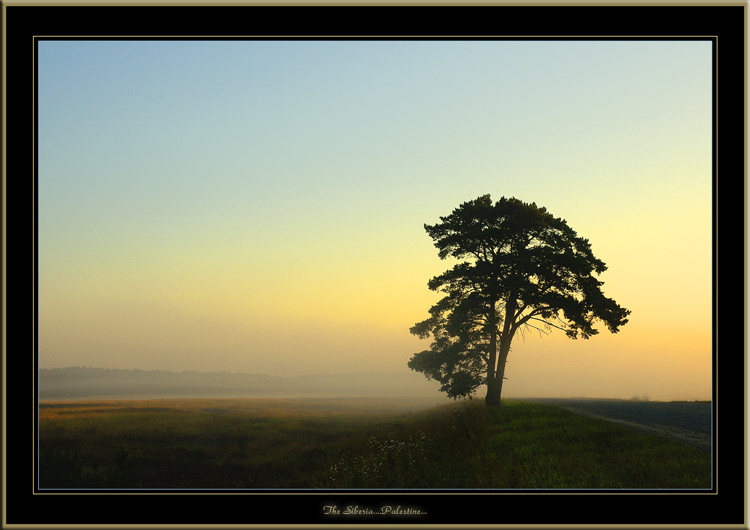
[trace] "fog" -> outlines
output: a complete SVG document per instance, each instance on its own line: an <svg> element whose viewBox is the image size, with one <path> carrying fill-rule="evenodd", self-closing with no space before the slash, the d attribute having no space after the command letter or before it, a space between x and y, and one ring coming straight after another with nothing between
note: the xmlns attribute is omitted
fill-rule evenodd
<svg viewBox="0 0 750 530"><path fill-rule="evenodd" d="M185 371L181 372L108 369L76 367L54 369L42 369L39 373L38 396L40 400L115 399L197 398L377 398L388 397L422 402L429 405L444 403L449 400L438 389L439 385L433 381L427 381L421 374L397 373L322 374L290 377L283 377L260 374Z"/></svg>
<svg viewBox="0 0 750 530"><path fill-rule="evenodd" d="M213 372L91 368L87 367L68 367L39 370L37 394L40 401L57 400L233 398L291 399L356 398L390 398L421 406L433 406L452 402L439 388L440 384L414 372L348 373L301 375L287 377L255 373ZM505 399L543 398L549 397L630 399L660 401L710 399L711 396L637 392L638 386L624 381L621 388L613 386L610 392L586 393L584 384L577 387L574 380L565 393L556 388L551 393L545 377L538 381L532 378L512 384L507 380L501 396ZM480 387L473 398L484 399L484 387Z"/></svg>

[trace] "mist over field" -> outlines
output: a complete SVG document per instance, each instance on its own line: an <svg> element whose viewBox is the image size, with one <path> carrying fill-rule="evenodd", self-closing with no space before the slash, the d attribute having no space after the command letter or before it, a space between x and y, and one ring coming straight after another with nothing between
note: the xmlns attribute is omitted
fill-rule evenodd
<svg viewBox="0 0 750 530"><path fill-rule="evenodd" d="M39 374L38 396L40 400L51 399L94 399L108 397L145 399L150 398L206 398L210 397L257 398L295 398L380 397L408 398L412 400L423 400L432 404L448 402L446 396L439 392L437 383L425 379L420 373L376 373L326 374L286 377L258 374L186 371L180 372L69 367L53 369L40 369Z"/></svg>
<svg viewBox="0 0 750 530"><path fill-rule="evenodd" d="M54 400L227 398L276 398L280 399L329 398L385 398L402 399L416 405L432 406L452 402L439 388L439 383L425 379L424 375L414 372L346 373L305 375L288 377L255 373L212 372L93 368L89 367L66 367L39 370L37 392L39 401ZM505 397L511 399L546 398L566 398L621 399L640 401L665 401L658 396L626 392L621 395L596 395L572 391L566 395L551 395L545 392L543 386L527 380L521 387L526 393L511 392ZM473 398L483 400L484 392L480 391ZM691 401L697 399L690 397L684 399Z"/></svg>

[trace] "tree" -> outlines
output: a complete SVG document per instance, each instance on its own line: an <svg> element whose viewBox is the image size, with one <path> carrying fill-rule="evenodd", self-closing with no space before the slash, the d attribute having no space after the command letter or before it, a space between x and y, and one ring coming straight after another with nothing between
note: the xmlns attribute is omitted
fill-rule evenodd
<svg viewBox="0 0 750 530"><path fill-rule="evenodd" d="M553 329L563 330L570 339L589 338L598 333L593 324L600 320L614 334L626 323L630 312L602 293L602 282L593 277L605 271L607 266L593 255L589 241L578 236L565 220L552 216L547 210L514 198L502 198L494 204L488 194L461 205L435 225L424 225L426 232L433 239L441 260L449 256L461 260L452 268L427 282L429 289L446 295L429 310L430 317L412 327L411 333L423 339L433 337L430 349L414 354L408 364L410 368L440 382L442 391L454 398L469 396L485 383L487 387L485 403L491 406L499 404L507 359L515 332L533 330L547 334Z"/></svg>

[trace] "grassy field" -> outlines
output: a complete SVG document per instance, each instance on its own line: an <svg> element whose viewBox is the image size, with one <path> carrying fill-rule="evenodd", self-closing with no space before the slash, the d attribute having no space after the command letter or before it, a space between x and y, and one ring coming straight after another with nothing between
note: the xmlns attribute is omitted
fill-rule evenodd
<svg viewBox="0 0 750 530"><path fill-rule="evenodd" d="M39 488L166 488L377 489L392 488L573 489L710 488L710 456L687 446L545 405L508 400L495 410L472 401L416 410L412 404L395 399L328 400L198 399L89 402L52 402L39 404Z"/></svg>

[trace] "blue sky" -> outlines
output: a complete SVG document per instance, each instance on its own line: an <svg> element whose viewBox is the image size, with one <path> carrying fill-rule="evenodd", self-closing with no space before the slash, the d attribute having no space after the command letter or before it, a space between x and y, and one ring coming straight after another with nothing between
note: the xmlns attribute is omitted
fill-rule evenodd
<svg viewBox="0 0 750 530"><path fill-rule="evenodd" d="M634 312L630 323L616 336L601 334L585 344L554 336L514 344L519 386L507 385L507 393L537 390L528 381L546 381L541 374L560 363L552 352L575 347L563 365L579 374L596 365L584 388L591 392L658 393L658 382L668 375L679 382L671 394L705 394L710 390L711 158L711 43L707 41L40 41L38 49L39 334L41 367L77 365L149 369L297 373L405 370L411 354L429 346L408 334L408 327L423 319L435 299L425 282L445 269L423 228L465 201L486 193L537 202L591 240L595 254L607 263L604 292ZM631 360L635 350L652 367L640 383L612 384L624 372L638 378ZM573 391L558 382L555 392Z"/></svg>

